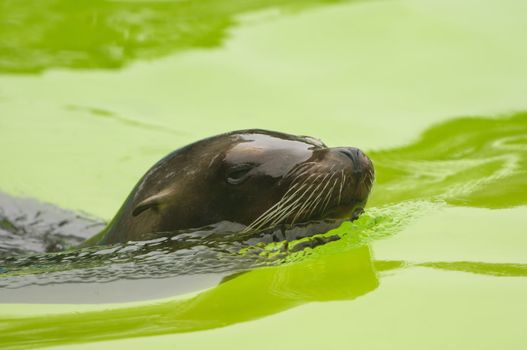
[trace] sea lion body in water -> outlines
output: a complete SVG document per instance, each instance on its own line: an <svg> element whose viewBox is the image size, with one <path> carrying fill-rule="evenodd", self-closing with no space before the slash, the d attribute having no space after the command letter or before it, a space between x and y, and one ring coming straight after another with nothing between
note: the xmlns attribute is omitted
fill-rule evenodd
<svg viewBox="0 0 527 350"><path fill-rule="evenodd" d="M317 139L264 130L251 129L231 132L204 139L174 151L154 165L140 180L110 224L99 234L88 241L86 245L145 240L151 233L168 232L202 227L226 221L245 225L244 231L259 230L280 225L293 225L310 221L331 219L343 221L356 218L362 211L371 189L374 177L373 164L359 149L346 147L330 148Z"/></svg>

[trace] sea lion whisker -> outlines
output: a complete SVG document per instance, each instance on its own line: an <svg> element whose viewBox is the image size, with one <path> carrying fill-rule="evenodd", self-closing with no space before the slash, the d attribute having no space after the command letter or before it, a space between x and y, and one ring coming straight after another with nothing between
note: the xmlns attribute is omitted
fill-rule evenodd
<svg viewBox="0 0 527 350"><path fill-rule="evenodd" d="M289 172L280 182L281 182L285 180L293 178L290 183L293 183L304 174L308 173L312 165L312 164L316 164L312 162L309 163L303 164L299 166L295 169Z"/></svg>
<svg viewBox="0 0 527 350"><path fill-rule="evenodd" d="M319 213L322 214L325 212L325 208L327 205L326 199L327 201L327 199L332 197L333 193L333 191L338 180L338 178L335 178L333 185L330 187L328 187L328 191L324 193L324 195L325 196L321 197L320 202L321 205L319 209ZM332 181L331 177L328 181L328 184L331 183L331 179ZM323 204L326 203L326 205Z"/></svg>
<svg viewBox="0 0 527 350"><path fill-rule="evenodd" d="M341 173L341 179L339 193L338 205L342 204L341 203L342 196L342 192L343 190L346 177L344 173L344 171L342 168Z"/></svg>
<svg viewBox="0 0 527 350"><path fill-rule="evenodd" d="M298 192L306 186L306 182L312 177L316 175L317 174L313 174L308 177L300 184L300 188L299 188L287 198L286 198L292 189L294 188L299 184L297 183L295 184L289 189L288 190L277 203L278 205L282 204L286 204L290 199L290 198L295 196Z"/></svg>
<svg viewBox="0 0 527 350"><path fill-rule="evenodd" d="M260 216L260 217L266 214L273 209L278 206L282 205L286 203L297 193L303 188L304 188L306 183L311 177L316 175L317 174L313 174L308 177L299 185L300 187L293 193L287 197L290 191L295 188L298 184L298 183L292 186L288 190L277 203L270 208Z"/></svg>
<svg viewBox="0 0 527 350"><path fill-rule="evenodd" d="M293 202L284 207L278 207L272 212L267 215L256 223L252 224L247 228L252 229L259 229L268 226L273 226L282 219L283 213L289 215L290 211L298 206L302 198L304 193L306 193L308 189L301 195ZM272 224L267 224L272 220L274 220Z"/></svg>
<svg viewBox="0 0 527 350"><path fill-rule="evenodd" d="M338 178L336 178L334 182L332 187L331 188L328 192L327 199L324 200L325 203L323 207L322 212L325 212L328 206L331 201L331 199L333 196L333 191L338 181Z"/></svg>
<svg viewBox="0 0 527 350"><path fill-rule="evenodd" d="M311 200L311 201L302 211L305 217L310 217L320 202L324 195L325 191L325 190L330 182L333 175L332 173L330 177L326 182L327 175L322 181L322 183L325 183L324 187L319 190L317 196Z"/></svg>
<svg viewBox="0 0 527 350"><path fill-rule="evenodd" d="M325 185L315 199L313 200L314 204L311 209L308 215L306 216L311 216L314 212L318 205L322 202L321 199L323 196L325 192L326 188L328 188L329 184L330 184L333 177L336 173L332 173L331 177L328 179Z"/></svg>
<svg viewBox="0 0 527 350"><path fill-rule="evenodd" d="M307 170L296 176L292 181L292 185L288 189L286 193L284 194L280 200L268 209L247 226L244 232L255 228L265 224L272 217L274 217L276 211L280 210L282 206L287 204L291 199L293 199L298 192L305 187L304 185L314 174L309 176L301 183L295 181L301 176L307 172ZM298 187L299 187L294 193L290 194L293 190ZM303 168L301 165L299 168Z"/></svg>
<svg viewBox="0 0 527 350"><path fill-rule="evenodd" d="M318 175L310 184L309 188L305 191L305 195L303 197L303 202L291 209L288 216L295 215L297 214L299 210L307 204L305 203L309 203L310 199L315 192L316 192L316 188L318 188L317 181L321 176L322 175Z"/></svg>
<svg viewBox="0 0 527 350"><path fill-rule="evenodd" d="M316 208L317 208L321 201L322 196L324 192L322 191L320 191L316 198L313 199L309 206L306 207L304 211L305 215L305 217L309 217L314 213Z"/></svg>
<svg viewBox="0 0 527 350"><path fill-rule="evenodd" d="M310 179L314 176L318 176L316 175L318 174L315 173L311 174L307 177L306 177L302 183L303 184L304 184Z"/></svg>
<svg viewBox="0 0 527 350"><path fill-rule="evenodd" d="M311 193L309 197L306 200L306 201L298 211L294 218L293 219L291 224L294 224L299 216L301 215L303 210L308 206L312 204L311 203L310 201L313 196L314 195L315 195L319 188L330 174L329 173L324 176L324 177L317 186ZM321 177L321 175L317 177L317 179Z"/></svg>
<svg viewBox="0 0 527 350"><path fill-rule="evenodd" d="M277 217L283 214L282 213L290 211L292 207L294 207L299 203L302 198L303 194L302 194L292 203L291 203L284 207L280 207L278 208L273 212L266 216L265 220L264 220L257 225L260 227L265 225L269 222L274 219L274 222L277 222L276 217ZM275 225L274 224L274 223L270 225L271 226ZM307 192L307 190L303 193Z"/></svg>
<svg viewBox="0 0 527 350"><path fill-rule="evenodd" d="M298 197L294 202L289 204L288 206L281 209L275 213L270 217L268 221L272 219L274 219L273 223L270 225L272 226L276 225L278 223L282 220L286 218L293 213L296 208L298 203L303 199L304 195L310 191L313 186L314 182L309 184L308 185L308 186ZM274 217L276 217L282 214L283 215L276 218ZM316 179L320 177L319 175L315 180L316 182Z"/></svg>
<svg viewBox="0 0 527 350"><path fill-rule="evenodd" d="M275 219L271 225L272 226L277 224L288 217L294 214L297 209L302 206L306 204L304 203L309 203L309 198L306 199L307 202L301 203L298 202L300 201L296 201L294 207L290 206L281 211L283 214L279 217ZM305 194L309 192L313 193L315 192L311 192L312 187L314 186L314 182L307 188L299 199L303 199L304 195ZM319 178L321 176L317 176L315 180Z"/></svg>
<svg viewBox="0 0 527 350"><path fill-rule="evenodd" d="M316 163L314 162L307 162L297 166L286 175L286 177L290 177L294 175L296 173L304 170L304 169L314 165L316 165Z"/></svg>
<svg viewBox="0 0 527 350"><path fill-rule="evenodd" d="M291 184L289 188L286 193L285 193L283 197L287 196L288 193L292 190L294 186L298 185L299 182L297 182L298 179L305 174L308 173L308 170L306 170L291 180ZM302 183L302 184L306 182L313 174L312 175L306 178Z"/></svg>
<svg viewBox="0 0 527 350"><path fill-rule="evenodd" d="M249 225L247 227L244 231L260 227L265 224L269 221L273 219L278 213L285 209L283 206L287 205L286 209L291 208L291 203L287 203L296 198L298 193L298 192L305 188L307 189L300 195L296 199L292 204L296 203L298 201L302 198L303 194L307 192L310 184L306 184L306 181L310 178L308 177L300 186L297 190L286 198L282 197L279 201L256 219ZM309 177L315 176L314 174Z"/></svg>
<svg viewBox="0 0 527 350"><path fill-rule="evenodd" d="M281 216L277 217L269 226L274 226L278 224L283 220L292 215L299 206L302 205L300 202L297 202L292 208L288 208L284 209L281 213Z"/></svg>
<svg viewBox="0 0 527 350"><path fill-rule="evenodd" d="M287 199L290 192L299 186L301 186L301 184L299 183L295 183L291 185L287 191L282 197L276 204L277 204Z"/></svg>

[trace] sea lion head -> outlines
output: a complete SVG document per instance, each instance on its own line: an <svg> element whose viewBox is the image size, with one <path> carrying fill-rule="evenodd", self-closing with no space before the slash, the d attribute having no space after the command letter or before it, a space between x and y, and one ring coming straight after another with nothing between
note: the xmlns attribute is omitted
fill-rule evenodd
<svg viewBox="0 0 527 350"><path fill-rule="evenodd" d="M297 136L276 132L252 129L232 132L201 140L173 152L153 166L138 183L115 218L106 229L102 243L110 243L142 239L146 234L202 227L224 221L239 223L245 225L247 230L258 230L279 225L293 225L310 221L330 219L345 220L356 219L365 205L375 176L372 161L359 149L351 147L340 147L330 148L318 139L306 136Z"/></svg>

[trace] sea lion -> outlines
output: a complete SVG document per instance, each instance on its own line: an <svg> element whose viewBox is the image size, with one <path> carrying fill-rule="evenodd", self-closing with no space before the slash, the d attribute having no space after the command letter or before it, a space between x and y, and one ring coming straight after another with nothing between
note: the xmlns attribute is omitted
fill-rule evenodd
<svg viewBox="0 0 527 350"><path fill-rule="evenodd" d="M109 225L99 234L88 241L87 245L143 240L153 232L169 232L202 227L226 221L244 225L244 232L285 225L290 226L315 220L354 220L363 210L374 181L374 169L371 160L359 149L351 147L330 148L318 139L306 136L296 136L267 130L251 129L230 132L201 140L174 151L158 162L141 178Z"/></svg>

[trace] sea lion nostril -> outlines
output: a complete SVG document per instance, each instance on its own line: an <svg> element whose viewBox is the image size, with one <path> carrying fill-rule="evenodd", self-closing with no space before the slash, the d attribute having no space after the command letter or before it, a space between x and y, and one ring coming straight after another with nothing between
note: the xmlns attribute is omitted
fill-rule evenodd
<svg viewBox="0 0 527 350"><path fill-rule="evenodd" d="M340 149L339 152L347 157L351 160L353 161L354 157L353 152L352 154L351 150L347 149Z"/></svg>
<svg viewBox="0 0 527 350"><path fill-rule="evenodd" d="M353 165L353 173L358 175L362 172L363 168L361 160L361 153L362 153L359 149L351 147L349 148L343 148L339 149L339 153L343 154L344 155L352 161Z"/></svg>

